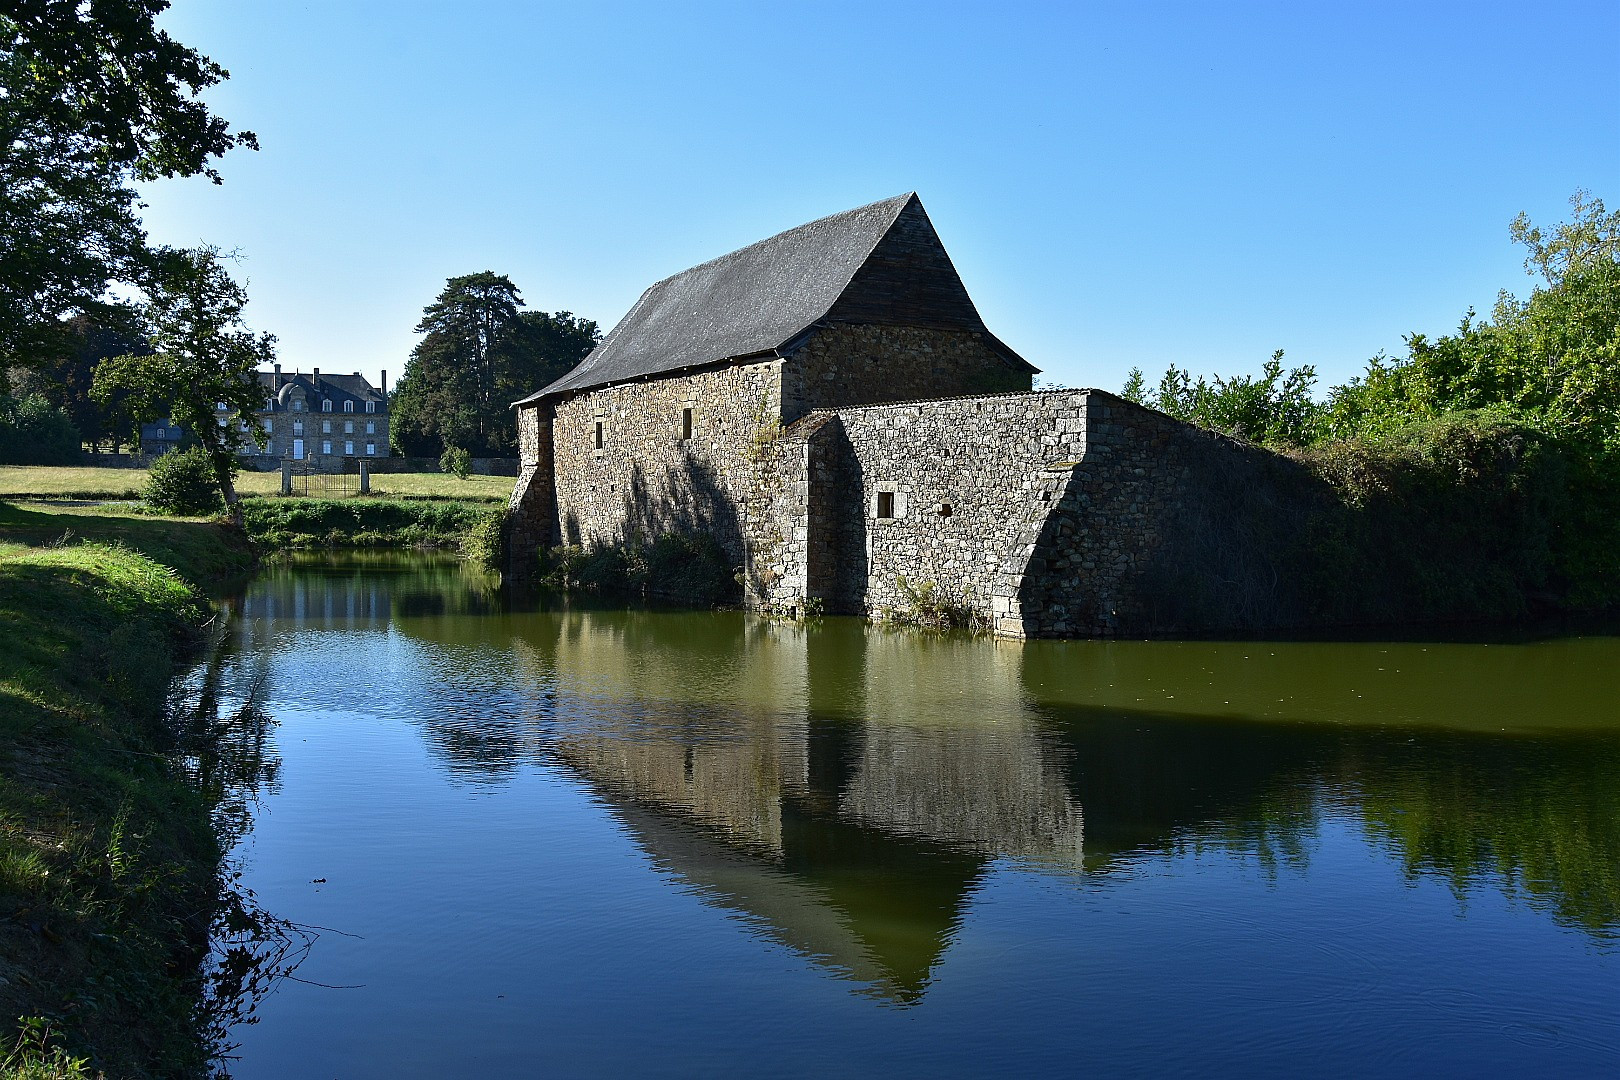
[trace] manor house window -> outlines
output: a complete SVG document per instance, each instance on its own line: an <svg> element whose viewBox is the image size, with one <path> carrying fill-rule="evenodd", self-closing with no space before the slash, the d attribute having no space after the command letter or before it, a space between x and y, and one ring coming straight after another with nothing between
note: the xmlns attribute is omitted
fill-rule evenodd
<svg viewBox="0 0 1620 1080"><path fill-rule="evenodd" d="M302 399L294 399L292 402L292 411L296 412L300 412L304 411L304 403Z"/></svg>
<svg viewBox="0 0 1620 1080"><path fill-rule="evenodd" d="M331 433L331 422L323 419L321 427L323 433L327 434Z"/></svg>
<svg viewBox="0 0 1620 1080"><path fill-rule="evenodd" d="M352 434L354 430L354 425L352 421L345 421L344 426L344 430L345 434Z"/></svg>
<svg viewBox="0 0 1620 1080"><path fill-rule="evenodd" d="M300 420L295 420L293 423L293 436L302 436L304 433L304 423Z"/></svg>
<svg viewBox="0 0 1620 1080"><path fill-rule="evenodd" d="M329 398L322 401L322 412L332 412L332 402Z"/></svg>
<svg viewBox="0 0 1620 1080"><path fill-rule="evenodd" d="M366 454L373 457L376 453L376 445L373 441L366 444Z"/></svg>
<svg viewBox="0 0 1620 1080"><path fill-rule="evenodd" d="M351 400L346 400L343 404L343 411L346 413L354 413L354 402Z"/></svg>
<svg viewBox="0 0 1620 1080"><path fill-rule="evenodd" d="M367 421L365 431L367 435L375 434L375 421Z"/></svg>
<svg viewBox="0 0 1620 1080"><path fill-rule="evenodd" d="M351 441L345 441L344 446L344 454L352 456L354 453L354 443Z"/></svg>
<svg viewBox="0 0 1620 1080"><path fill-rule="evenodd" d="M366 401L366 413L376 413L376 401Z"/></svg>
<svg viewBox="0 0 1620 1080"><path fill-rule="evenodd" d="M273 428L273 422L271 418L264 418L262 421L262 427L265 432L270 432Z"/></svg>
<svg viewBox="0 0 1620 1080"><path fill-rule="evenodd" d="M329 440L322 440L322 454L332 454L332 442Z"/></svg>

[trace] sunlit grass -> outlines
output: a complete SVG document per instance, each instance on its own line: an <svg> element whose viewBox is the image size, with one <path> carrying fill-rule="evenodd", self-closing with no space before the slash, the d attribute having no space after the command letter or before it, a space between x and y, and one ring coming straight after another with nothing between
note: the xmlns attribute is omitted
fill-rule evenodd
<svg viewBox="0 0 1620 1080"><path fill-rule="evenodd" d="M0 498L28 497L97 500L137 499L147 478L146 469L40 466L0 466ZM374 495L407 498L448 498L462 501L503 502L509 497L515 483L514 477L472 476L465 481L446 473L390 473L372 475L372 490ZM236 480L241 494L271 496L280 493L280 472L242 472ZM342 478L309 478L309 497L339 496L343 490ZM347 477L347 490L353 492L357 478Z"/></svg>

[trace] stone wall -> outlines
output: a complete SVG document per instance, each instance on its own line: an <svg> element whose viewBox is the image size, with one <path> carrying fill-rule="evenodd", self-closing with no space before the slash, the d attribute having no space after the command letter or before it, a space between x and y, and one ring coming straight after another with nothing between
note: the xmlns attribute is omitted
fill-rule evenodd
<svg viewBox="0 0 1620 1080"><path fill-rule="evenodd" d="M939 601L985 622L1010 613L1004 601L1016 596L1016 580L1085 440L1084 392L1066 391L924 401L839 410L813 437L812 463L820 463L828 496L823 512L834 571L813 584L828 611L877 616L888 610L906 611L914 602L903 585L930 587Z"/></svg>
<svg viewBox="0 0 1620 1080"><path fill-rule="evenodd" d="M782 477L780 543L758 595L762 606L790 612L817 598L827 611L876 617L914 613L920 589L960 619L1006 636L1107 636L1302 625L1306 609L1296 590L1305 558L1303 538L1326 493L1304 470L1284 459L1098 391L1056 391L902 403L817 414L785 432L776 466Z"/></svg>
<svg viewBox="0 0 1620 1080"><path fill-rule="evenodd" d="M1104 636L1252 630L1310 625L1313 612L1303 592L1314 571L1308 546L1312 523L1334 501L1327 486L1291 460L1095 390L1086 392L1086 450L1068 476L1054 511L1041 525L1002 631L1027 636Z"/></svg>
<svg viewBox="0 0 1620 1080"><path fill-rule="evenodd" d="M920 592L962 620L1007 636L1100 636L1255 629L1309 624L1309 610L1298 589L1313 574L1305 548L1314 516L1329 501L1325 487L1291 461L1094 390L1027 392L911 401L818 411L781 428L784 386L795 386L795 362L771 360L619 385L519 411L522 474L513 495L512 544L517 563L552 543L603 545L650 541L666 532L710 536L741 571L749 606L793 614L812 609L877 617L915 612ZM691 410L691 437L685 438L683 411Z"/></svg>
<svg viewBox="0 0 1620 1080"><path fill-rule="evenodd" d="M559 534L555 488L552 408L543 405L522 407L518 410L519 474L510 499L507 538L509 562L513 570L521 575L530 571L538 564L540 554L557 543Z"/></svg>
<svg viewBox="0 0 1620 1080"><path fill-rule="evenodd" d="M774 481L760 469L779 428L782 361L772 360L596 389L555 403L551 425L558 539L565 544L617 544L632 539L649 541L666 532L712 536L738 567L744 564L745 519L750 505L769 495ZM691 438L683 439L683 410L692 410Z"/></svg>
<svg viewBox="0 0 1620 1080"><path fill-rule="evenodd" d="M875 325L833 325L819 329L789 357L783 371L783 418L788 424L814 411L901 400L1030 390L1032 374L1008 361L984 332Z"/></svg>

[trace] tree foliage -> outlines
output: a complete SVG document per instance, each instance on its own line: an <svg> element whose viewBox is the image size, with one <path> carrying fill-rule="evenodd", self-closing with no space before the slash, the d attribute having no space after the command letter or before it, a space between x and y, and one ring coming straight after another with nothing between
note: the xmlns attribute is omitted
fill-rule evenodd
<svg viewBox="0 0 1620 1080"><path fill-rule="evenodd" d="M416 331L424 336L413 351L391 402L391 432L396 443L411 453L435 455L456 446L476 456L497 456L515 452L516 431L511 402L560 376L578 363L600 340L595 323L564 312L520 311L524 304L517 287L505 276L488 271L449 279L437 299L425 309Z"/></svg>
<svg viewBox="0 0 1620 1080"><path fill-rule="evenodd" d="M1317 377L1313 366L1307 365L1285 371L1282 365L1283 351L1278 349L1262 366L1260 377L1248 375L1197 377L1171 364L1154 391L1148 389L1140 369L1132 369L1122 394L1129 399L1180 419L1252 441L1281 445L1303 445L1311 440L1321 409L1311 396Z"/></svg>
<svg viewBox="0 0 1620 1080"><path fill-rule="evenodd" d="M54 405L37 393L19 399L0 393L0 464L74 465L79 463L81 436L64 410Z"/></svg>
<svg viewBox="0 0 1620 1080"><path fill-rule="evenodd" d="M1454 332L1433 338L1415 333L1405 337L1405 356L1372 358L1362 373L1327 391L1325 403L1309 397L1315 373L1306 367L1283 376L1277 355L1259 378L1194 379L1172 366L1155 392L1133 371L1125 395L1192 422L1266 441L1309 445L1305 459L1353 505L1401 506L1414 522L1424 514L1456 515L1455 506L1492 506L1470 526L1478 548L1490 534L1519 531L1498 546L1521 552L1515 573L1573 608L1597 608L1620 604L1620 213L1608 213L1602 200L1580 190L1571 198L1571 220L1543 229L1521 214L1510 224L1510 237L1527 249L1526 272L1540 279L1526 300L1502 291L1488 319L1469 310ZM1524 536L1546 537L1544 559ZM1456 490L1441 491L1437 477Z"/></svg>
<svg viewBox="0 0 1620 1080"><path fill-rule="evenodd" d="M118 396L104 406L91 396L94 368L105 358L149 351L141 332L139 312L126 304L108 305L96 320L81 314L63 323L62 348L53 354L40 354L31 367L15 366L8 372L14 397L37 395L66 412L86 443L116 446L138 442L137 427Z"/></svg>
<svg viewBox="0 0 1620 1080"><path fill-rule="evenodd" d="M130 354L104 360L95 371L93 394L103 404L122 394L130 414L143 422L166 416L193 433L213 467L223 501L236 521L241 517L234 482L237 452L260 445L262 431L251 420L263 403L263 391L255 375L257 367L275 360L274 336L249 331L241 315L247 296L223 266L217 249L203 248L165 252L160 285L142 307L151 353L143 355Z"/></svg>
<svg viewBox="0 0 1620 1080"><path fill-rule="evenodd" d="M202 174L219 181L211 162L235 146L257 147L252 132L234 133L197 95L229 76L221 66L171 38L154 24L169 0L9 0L0 10L0 364L26 363L59 347L63 316L98 311L111 281L146 286L157 269L137 217L131 181Z"/></svg>

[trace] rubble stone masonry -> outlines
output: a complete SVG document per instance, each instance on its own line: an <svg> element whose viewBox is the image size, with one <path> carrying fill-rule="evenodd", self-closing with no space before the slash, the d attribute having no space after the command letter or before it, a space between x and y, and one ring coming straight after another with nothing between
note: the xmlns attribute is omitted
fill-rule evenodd
<svg viewBox="0 0 1620 1080"><path fill-rule="evenodd" d="M1303 622L1302 607L1286 586L1318 487L1302 470L1276 456L1093 389L990 394L818 410L782 427L783 394L796 395L793 361L772 359L608 387L521 410L522 475L512 501L515 554L553 544L620 544L674 532L712 536L742 572L749 606L792 614L812 609L874 617L908 610L920 589L976 624L1007 636L1106 636L1287 626Z"/></svg>

